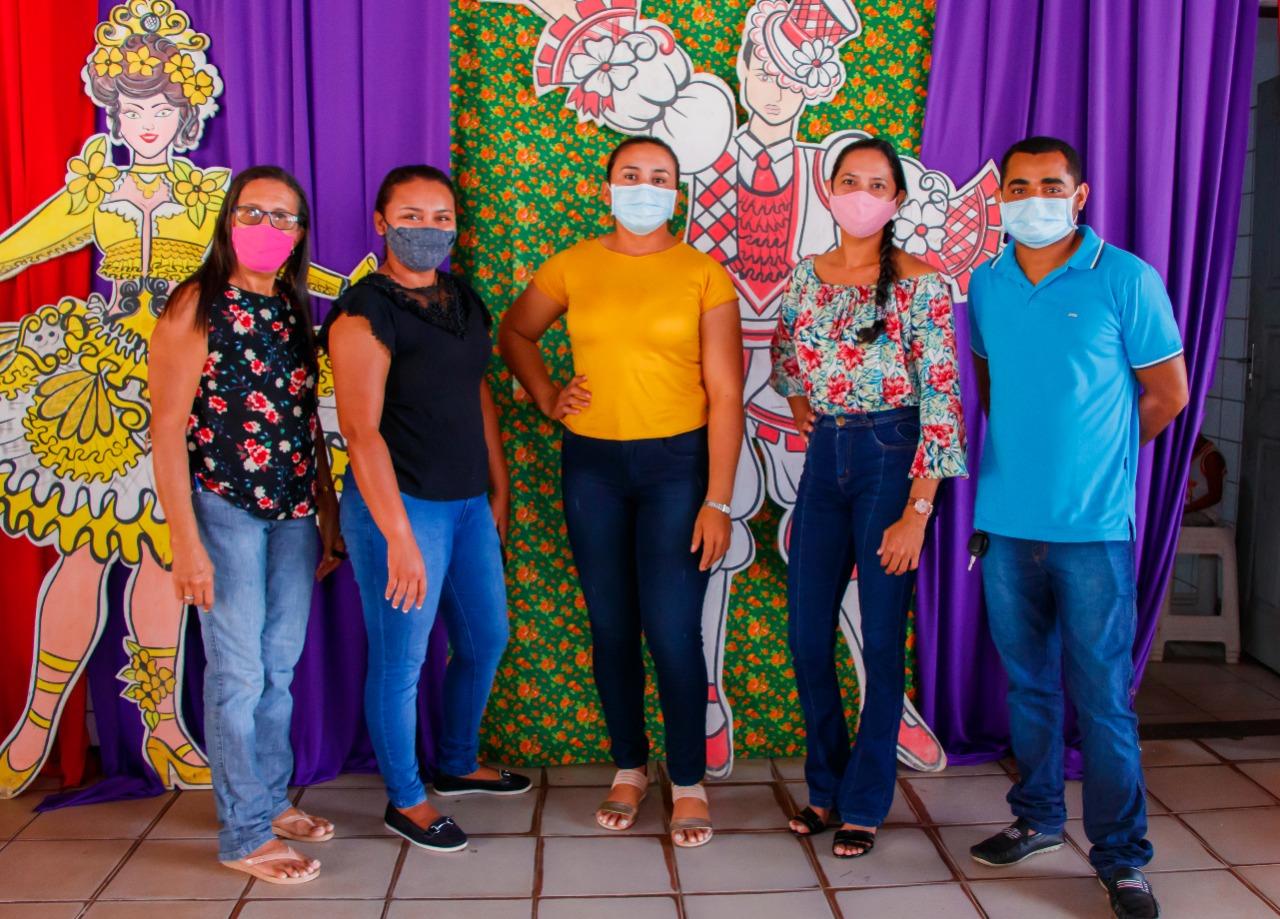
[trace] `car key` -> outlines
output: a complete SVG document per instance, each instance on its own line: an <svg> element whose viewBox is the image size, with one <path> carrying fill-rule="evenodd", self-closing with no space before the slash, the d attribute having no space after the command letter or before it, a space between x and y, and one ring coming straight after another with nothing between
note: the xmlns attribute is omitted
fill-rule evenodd
<svg viewBox="0 0 1280 919"><path fill-rule="evenodd" d="M971 571L977 560L985 555L988 550L990 542L988 534L979 530L975 530L968 541L967 548L970 554L970 558L968 566L966 570Z"/></svg>

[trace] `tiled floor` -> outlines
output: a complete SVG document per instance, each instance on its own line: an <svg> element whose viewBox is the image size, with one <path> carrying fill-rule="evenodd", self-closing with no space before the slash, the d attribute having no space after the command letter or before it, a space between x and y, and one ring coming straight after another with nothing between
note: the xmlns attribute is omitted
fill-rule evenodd
<svg viewBox="0 0 1280 919"><path fill-rule="evenodd" d="M1149 725L1172 723L1280 719L1280 676L1263 667L1247 662L1234 665L1210 662L1167 661L1148 663L1144 680L1136 700L1136 709L1143 723Z"/></svg>
<svg viewBox="0 0 1280 919"><path fill-rule="evenodd" d="M732 779L709 789L717 833L712 845L696 850L676 850L664 833L670 794L654 787L632 832L618 835L599 829L591 814L613 772L606 765L535 769L539 785L521 798L450 798L448 810L473 837L465 853L430 856L389 835L380 822L385 796L377 776L350 775L296 792L301 806L338 823L338 838L324 845L298 846L325 862L320 880L292 889L258 883L216 865L214 808L208 792L182 792L144 800L33 814L40 790L0 804L0 919L289 918L377 919L779 919L833 919L837 917L1107 917L1106 900L1088 865L1079 783L1068 784L1068 846L1006 872L984 868L968 858L968 847L1009 820L1004 797L1012 780L1008 763L956 768L932 777L902 770L897 795L873 856L848 862L831 857L829 833L811 844L785 832L785 817L806 799L801 764L796 760L739 761ZM1154 860L1149 869L1167 917L1273 917L1280 913L1280 735L1238 739L1154 740L1143 743ZM1257 666L1169 662L1151 665L1136 707L1147 725L1280 718L1280 678Z"/></svg>
<svg viewBox="0 0 1280 919"><path fill-rule="evenodd" d="M349 775L327 785L298 790L300 806L336 820L340 835L331 843L301 847L325 862L320 880L286 889L250 881L214 863L215 822L210 794L197 792L34 815L38 793L0 803L0 917L123 919L157 916L179 919L320 917L467 919L811 919L841 917L1107 917L1106 901L1088 866L1078 783L1068 787L1068 846L1002 873L970 860L967 847L1007 821L1008 763L952 769L936 777L902 772L897 798L873 856L847 862L831 857L829 834L810 844L785 832L785 815L804 800L798 760L740 762L734 779L709 789L718 834L711 845L697 850L675 850L662 832L670 801L655 787L632 833L607 834L590 817L612 770L601 765L538 770L538 788L521 798L454 798L450 810L474 840L465 852L441 857L414 850L384 830L379 816L385 801L378 777ZM1155 860L1149 868L1167 917L1265 917L1280 914L1280 736L1237 739L1147 741L1144 746Z"/></svg>

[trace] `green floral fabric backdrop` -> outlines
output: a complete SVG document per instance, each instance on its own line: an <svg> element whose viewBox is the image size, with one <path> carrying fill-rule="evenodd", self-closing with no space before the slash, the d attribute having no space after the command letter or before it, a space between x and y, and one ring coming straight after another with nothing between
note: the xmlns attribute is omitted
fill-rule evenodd
<svg viewBox="0 0 1280 919"><path fill-rule="evenodd" d="M564 105L564 92L535 95L530 63L545 21L519 5L454 0L452 26L453 172L460 192L460 233L455 265L472 280L496 317L519 295L545 257L581 239L607 231L611 221L600 196L603 162L620 135L578 120ZM512 523L507 569L512 620L510 645L500 669L484 728L486 754L509 765L607 761L608 739L592 678L588 620L566 539L559 487L559 431L518 395L510 374L495 355L491 375L513 481ZM724 681L735 716L735 758L802 753L804 729L786 639L785 566L775 544L781 510L768 502L751 525L758 545L755 563L733 579ZM906 153L918 154L934 16L934 0L858 0L863 32L841 49L848 80L833 101L805 110L798 139L815 142L833 131L854 128L885 136ZM698 70L715 73L736 88L735 61L748 4L745 0L644 0L640 15L669 25ZM571 366L567 338L559 324L542 341L554 377L568 378ZM836 635L850 710L856 709L856 678L842 639ZM661 756L660 718L650 682L651 735Z"/></svg>

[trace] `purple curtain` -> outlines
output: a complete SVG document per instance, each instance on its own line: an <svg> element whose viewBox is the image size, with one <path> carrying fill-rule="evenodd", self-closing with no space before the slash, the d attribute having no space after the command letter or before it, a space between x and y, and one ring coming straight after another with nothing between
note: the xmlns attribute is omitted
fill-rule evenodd
<svg viewBox="0 0 1280 919"><path fill-rule="evenodd" d="M450 149L449 0L273 0L261 3L228 4L222 0L180 0L194 27L210 36L209 60L219 68L225 88L199 148L187 155L199 166L229 166L236 170L257 164L277 164L291 171L306 189L312 210L312 255L316 263L347 274L367 252L382 253L371 220L377 185L389 168L409 162L424 162L448 169ZM293 684L295 707L291 736L295 755L295 785L324 781L343 771L373 771L376 767L362 716L366 642L359 597L348 565L316 588L306 644ZM141 759L142 727L136 707L122 699L116 674L124 664L123 571L112 572L112 614L87 672L107 782L47 799L45 808L156 794L163 789ZM437 622L420 690L420 747L425 765L434 766L433 734L438 730L446 643L442 624ZM201 704L203 658L198 625L189 621L186 639L185 719L197 739L203 739ZM314 300L316 320L322 319L330 303ZM113 0L99 0L99 14L105 19Z"/></svg>
<svg viewBox="0 0 1280 919"><path fill-rule="evenodd" d="M1044 133L1065 138L1081 151L1092 192L1083 217L1107 241L1134 252L1155 266L1166 280L1184 337L1192 404L1141 456L1138 500L1138 636L1134 646L1135 687L1142 674L1174 556L1187 470L1218 353L1235 242L1247 137L1258 0L1165 0L1159 4L1140 0L939 0L922 144L922 161L953 175L969 175L1021 137ZM994 758L1008 749L1008 728L1004 674L988 637L978 571L966 572L975 480L953 483L920 571L918 653L923 713L957 763ZM971 469L977 470L985 427L969 367L964 394L971 435ZM965 321L960 321L962 360L969 358Z"/></svg>

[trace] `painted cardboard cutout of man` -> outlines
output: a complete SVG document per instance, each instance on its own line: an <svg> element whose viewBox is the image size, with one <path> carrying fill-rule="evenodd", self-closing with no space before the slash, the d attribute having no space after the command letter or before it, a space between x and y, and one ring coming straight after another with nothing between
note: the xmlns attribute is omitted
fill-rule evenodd
<svg viewBox="0 0 1280 919"><path fill-rule="evenodd" d="M738 98L749 117L739 125L733 92L718 76L696 72L667 25L640 17L639 0L492 0L522 4L548 22L534 51L534 83L539 96L565 88L565 104L580 116L625 134L657 136L677 151L689 197L688 242L725 264L741 294L748 429L735 484L732 545L713 575L704 606L703 631L708 673L707 742L708 774L719 778L731 772L733 719L723 687L728 598L732 577L750 565L756 549L747 523L759 510L767 492L784 510L778 544L785 555L805 446L784 400L769 388L769 342L777 320L778 301L793 267L804 256L833 249L838 230L826 206L827 155L865 134L855 131L837 132L816 145L796 141L798 119L807 107L831 100L846 80L838 49L862 31L853 0L759 0L747 11L737 62ZM894 229L901 245L951 276L955 295L963 297L971 269L997 251L1000 236L996 170L991 162L959 192L948 177L904 156L909 188ZM907 699L897 745L901 762L932 772L946 767L946 753ZM841 623L861 681L863 677L859 606L853 580L842 601Z"/></svg>
<svg viewBox="0 0 1280 919"><path fill-rule="evenodd" d="M219 72L205 57L209 42L169 0L131 0L116 6L95 31L96 43L81 73L88 95L106 113L110 133L92 136L68 165L66 186L0 236L0 279L93 242L103 255L98 275L113 284L109 297L69 298L40 307L17 323L0 323L0 525L6 533L56 548L60 557L45 578L37 602L35 643L26 709L0 748L0 799L17 795L34 780L49 753L68 690L79 678L102 632L108 611L107 575L113 561L131 566L125 597L130 662L120 673L123 696L135 702L145 727L142 754L165 786L200 787L210 784L209 766L182 721L182 639L186 609L176 598L165 565L169 560L168 531L156 498L150 456L147 351L151 331L171 289L202 264L231 172L224 168L199 169L176 153L196 148L223 86ZM336 297L347 280L323 268L313 268L307 286L319 295ZM113 164L109 143L127 148L128 164Z"/></svg>

